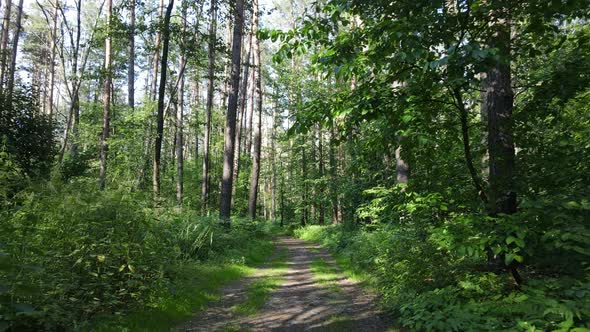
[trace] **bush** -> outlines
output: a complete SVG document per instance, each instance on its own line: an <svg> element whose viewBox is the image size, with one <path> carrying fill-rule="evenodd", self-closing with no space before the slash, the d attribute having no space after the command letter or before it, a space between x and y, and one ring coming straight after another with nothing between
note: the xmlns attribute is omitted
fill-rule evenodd
<svg viewBox="0 0 590 332"><path fill-rule="evenodd" d="M247 221L236 221L230 230L223 229L215 220L198 218L194 212L176 212L172 209L163 210L151 208L144 194L121 191L102 192L97 190L95 180L79 178L66 185L57 179L41 188L36 188L30 192L22 192L22 202L19 208L0 210L3 221L0 226L0 325L5 327L10 326L13 330L66 329L79 326L93 317L122 313L148 305L153 295L170 291L180 265L189 262L212 260L242 264L248 260L261 261L269 250L270 242L265 243L266 250L254 249L253 243L268 236L268 228L264 224Z"/></svg>

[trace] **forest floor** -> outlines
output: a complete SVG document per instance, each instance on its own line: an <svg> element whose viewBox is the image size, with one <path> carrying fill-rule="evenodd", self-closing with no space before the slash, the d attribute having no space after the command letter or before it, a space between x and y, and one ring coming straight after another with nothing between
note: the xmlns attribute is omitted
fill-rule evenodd
<svg viewBox="0 0 590 332"><path fill-rule="evenodd" d="M338 268L333 258L323 249L317 245L289 237L277 237L276 242L276 249L269 261L257 269L256 274L229 285L222 290L221 300L215 303L189 321L177 327L174 331L387 331L390 323L378 309L376 297L360 287L359 282L346 278Z"/></svg>

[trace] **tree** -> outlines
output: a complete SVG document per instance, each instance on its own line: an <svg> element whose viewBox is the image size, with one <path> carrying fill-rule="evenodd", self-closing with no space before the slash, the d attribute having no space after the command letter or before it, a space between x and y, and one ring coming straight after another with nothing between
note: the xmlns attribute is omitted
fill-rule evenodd
<svg viewBox="0 0 590 332"><path fill-rule="evenodd" d="M48 105L49 109L48 112L50 119L53 118L54 108L54 101L55 79L56 73L55 64L57 52L57 37L58 15L59 1L57 0L54 5L54 9L52 26L49 36L51 44L50 49L50 56L49 71L50 77L49 88Z"/></svg>
<svg viewBox="0 0 590 332"><path fill-rule="evenodd" d="M128 61L127 84L128 104L129 108L133 110L135 105L135 60L135 20L136 16L135 11L135 0L129 0L129 16L128 47Z"/></svg>
<svg viewBox="0 0 590 332"><path fill-rule="evenodd" d="M105 43L104 75L103 98L103 122L100 149L100 162L99 185L100 190L104 190L106 185L108 146L108 140L110 132L110 121L111 99L111 88L112 74L111 63L112 51L112 0L106 0L106 25L107 29Z"/></svg>
<svg viewBox="0 0 590 332"><path fill-rule="evenodd" d="M237 106L239 94L239 83L241 67L241 49L244 7L243 0L236 0L235 5L231 60L232 61L229 99L227 109L224 137L224 150L222 180L220 198L220 218L223 223L230 223L231 209L233 178L233 169L234 161L236 121Z"/></svg>
<svg viewBox="0 0 590 332"><path fill-rule="evenodd" d="M185 80L184 69L186 62L186 52L184 49L187 45L181 45L179 64L179 75L178 98L178 106L176 120L176 150L177 172L176 197L178 206L182 206L183 198L183 186L184 164L184 160L183 149L184 151L183 122L184 106L185 102L184 97L184 88ZM182 33L185 34L187 26L187 4L184 2L181 3L181 9Z"/></svg>
<svg viewBox="0 0 590 332"><path fill-rule="evenodd" d="M261 165L262 121L263 97L261 78L262 75L261 52L259 37L255 37L254 50L254 69L256 72L255 78L256 94L256 103L257 125L254 135L254 148L250 186L249 203L248 215L251 219L255 219L258 193L259 181ZM258 1L256 0L254 2L253 26L258 30Z"/></svg>
<svg viewBox="0 0 590 332"><path fill-rule="evenodd" d="M233 176L234 182L233 195L235 200L236 187L239 179L240 163L242 140L243 133L242 128L245 129L246 117L246 109L248 90L249 69L254 61L251 62L252 47L254 23L254 18L252 18L248 35L248 46L243 67L244 67L243 71L242 82L240 86L240 99L238 104L239 110L237 114L239 122L237 125L236 132L235 157Z"/></svg>
<svg viewBox="0 0 590 332"><path fill-rule="evenodd" d="M153 191L155 198L158 198L160 193L160 181L161 159L162 146L164 127L164 103L166 88L166 84L168 60L170 33L170 19L175 0L169 0L168 7L167 5L162 26L162 37L163 41L162 48L162 54L160 66L161 68L157 107L157 116L156 120L157 124L156 132L154 157L153 166Z"/></svg>
<svg viewBox="0 0 590 332"><path fill-rule="evenodd" d="M209 17L210 16L208 43L208 80L207 97L205 113L205 133L204 137L202 173L201 196L203 212L207 211L209 196L209 181L210 152L211 130L211 116L213 105L215 77L215 53L216 41L217 19L217 0L211 0Z"/></svg>
<svg viewBox="0 0 590 332"><path fill-rule="evenodd" d="M3 19L2 28L2 32L0 46L0 85L3 86L7 65L6 61L7 61L8 46L9 36L9 29L11 17L12 4L12 0L6 0Z"/></svg>
<svg viewBox="0 0 590 332"><path fill-rule="evenodd" d="M19 38L21 33L22 27L21 23L23 14L23 0L19 0L19 3L17 9L17 16L15 24L16 24L14 35L13 34L12 49L11 51L12 53L9 74L7 85L7 89L9 97L12 95L14 87L14 83L17 59Z"/></svg>

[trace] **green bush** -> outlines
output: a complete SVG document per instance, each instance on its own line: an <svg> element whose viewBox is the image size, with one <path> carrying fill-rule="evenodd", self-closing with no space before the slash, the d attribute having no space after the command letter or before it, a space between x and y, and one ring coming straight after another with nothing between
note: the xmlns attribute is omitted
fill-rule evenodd
<svg viewBox="0 0 590 332"><path fill-rule="evenodd" d="M0 225L0 325L14 330L63 329L78 326L93 317L121 313L147 305L154 294L165 292L176 277L177 266L189 261L217 260L243 264L247 260L262 261L271 244L265 243L266 250L253 249L256 241L268 236L268 228L261 223L237 220L229 230L222 228L215 220L198 218L192 211L179 212L172 209L153 209L143 193L130 193L126 191L97 191L95 181L79 178L68 184L63 184L57 179L41 188L22 193L22 204L17 208L0 211L3 221Z"/></svg>

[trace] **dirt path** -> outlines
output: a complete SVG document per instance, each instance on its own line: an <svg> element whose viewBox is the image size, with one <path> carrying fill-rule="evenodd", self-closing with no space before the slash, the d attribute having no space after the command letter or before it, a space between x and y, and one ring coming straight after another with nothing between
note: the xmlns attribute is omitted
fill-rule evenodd
<svg viewBox="0 0 590 332"><path fill-rule="evenodd" d="M375 305L375 298L361 289L358 284L344 277L337 269L333 260L329 254L318 246L293 238L282 237L277 239L277 252L287 252L286 267L279 277L282 281L279 287L269 295L264 305L255 314L248 316L238 315L234 307L247 299L247 287L265 276L266 267L262 266L254 276L242 280L223 289L221 300L185 324L174 330L179 331L386 331L387 323Z"/></svg>

